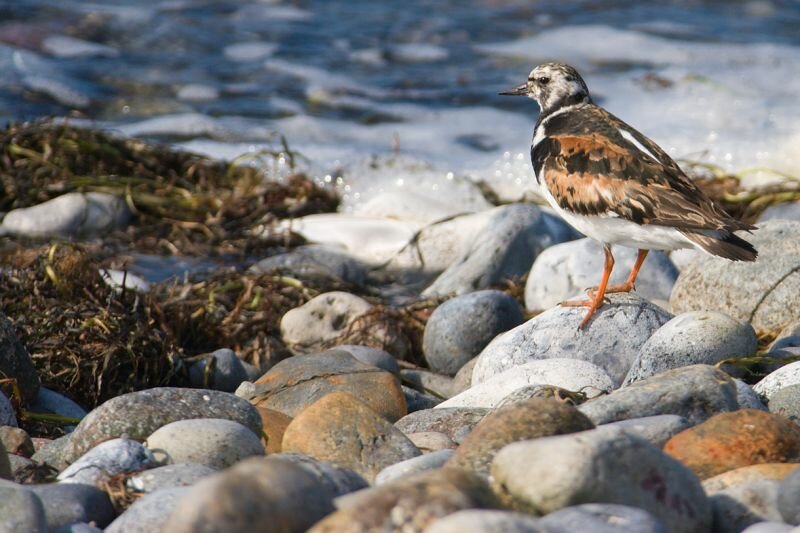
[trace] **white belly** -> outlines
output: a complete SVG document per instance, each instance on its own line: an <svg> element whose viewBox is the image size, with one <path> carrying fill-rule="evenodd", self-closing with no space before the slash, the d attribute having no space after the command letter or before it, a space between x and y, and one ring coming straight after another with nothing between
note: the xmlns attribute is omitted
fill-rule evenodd
<svg viewBox="0 0 800 533"><path fill-rule="evenodd" d="M543 194L552 208L570 225L588 237L604 243L617 244L628 247L652 250L672 250L684 248L695 248L694 244L676 229L671 227L654 225L640 225L616 216L585 216L572 213L561 208L542 180L540 183Z"/></svg>

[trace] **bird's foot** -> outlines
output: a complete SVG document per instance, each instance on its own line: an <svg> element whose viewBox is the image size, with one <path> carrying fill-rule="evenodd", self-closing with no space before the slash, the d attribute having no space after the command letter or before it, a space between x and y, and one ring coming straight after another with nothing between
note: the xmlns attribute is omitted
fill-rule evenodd
<svg viewBox="0 0 800 533"><path fill-rule="evenodd" d="M599 301L596 297L588 300L574 300L562 302L559 305L563 307L586 307L589 309L578 327L579 330L583 329L588 323L597 310L603 305L605 298Z"/></svg>

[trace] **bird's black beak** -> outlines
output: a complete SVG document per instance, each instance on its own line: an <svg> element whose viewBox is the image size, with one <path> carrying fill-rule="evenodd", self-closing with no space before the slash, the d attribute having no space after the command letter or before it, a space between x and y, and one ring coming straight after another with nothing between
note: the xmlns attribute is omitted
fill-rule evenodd
<svg viewBox="0 0 800 533"><path fill-rule="evenodd" d="M509 90L498 93L501 95L522 96L526 96L528 93L528 88L527 83L525 83Z"/></svg>

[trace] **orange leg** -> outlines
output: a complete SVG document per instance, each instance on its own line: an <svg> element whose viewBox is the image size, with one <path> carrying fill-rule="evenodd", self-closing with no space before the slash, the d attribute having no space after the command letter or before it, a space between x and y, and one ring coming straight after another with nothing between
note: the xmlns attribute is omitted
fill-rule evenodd
<svg viewBox="0 0 800 533"><path fill-rule="evenodd" d="M577 301L572 301L562 302L560 305L567 307L587 307L589 308L585 316L578 329L582 329L586 326L593 315L603 304L608 283L614 264L614 259L609 245L604 245L605 260L604 269L601 280L596 292L589 300Z"/></svg>
<svg viewBox="0 0 800 533"><path fill-rule="evenodd" d="M636 261L626 282L622 284L608 286L606 289L606 294L612 293L631 292L635 287L635 281L640 269L644 262L649 251L650 250L639 249L638 256Z"/></svg>

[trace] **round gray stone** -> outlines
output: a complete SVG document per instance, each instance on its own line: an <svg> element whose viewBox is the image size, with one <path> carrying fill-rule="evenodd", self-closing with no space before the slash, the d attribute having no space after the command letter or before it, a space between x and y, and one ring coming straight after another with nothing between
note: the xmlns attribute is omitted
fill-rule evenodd
<svg viewBox="0 0 800 533"><path fill-rule="evenodd" d="M86 416L87 412L79 405L67 397L61 394L44 387L40 387L36 396L30 406L31 410L39 412L48 412L71 418L81 419Z"/></svg>
<svg viewBox="0 0 800 533"><path fill-rule="evenodd" d="M105 533L149 533L159 531L164 531L164 526L180 500L190 492L190 487L172 487L158 490L147 494L137 500L123 513L118 517L105 529Z"/></svg>
<svg viewBox="0 0 800 533"><path fill-rule="evenodd" d="M782 388L776 392L770 397L768 406L770 412L783 416L791 420L797 424L800 424L800 383Z"/></svg>
<svg viewBox="0 0 800 533"><path fill-rule="evenodd" d="M525 288L525 307L529 310L539 310L548 309L568 299L588 287L598 285L603 268L604 255L602 246L596 240L586 238L555 245L543 251L536 259L530 271ZM679 272L665 252L653 251L648 256L636 280L636 292L644 298L650 300L667 301ZM637 251L632 248L613 246L615 265L610 280L610 284L620 284L625 282L636 260Z"/></svg>
<svg viewBox="0 0 800 533"><path fill-rule="evenodd" d="M133 472L157 466L157 463L151 452L140 443L130 439L124 438L120 439L113 439L102 443L91 449L59 474L57 478L61 483L73 483L95 485L107 479L111 476L124 472Z"/></svg>
<svg viewBox="0 0 800 533"><path fill-rule="evenodd" d="M38 496L44 507L48 527L53 530L76 523L85 522L93 522L100 527L105 527L116 517L116 513L106 492L94 486L82 484L73 484L56 483L52 484L33 485L29 488Z"/></svg>
<svg viewBox="0 0 800 533"><path fill-rule="evenodd" d="M400 368L395 358L390 354L384 350L367 346L355 345L339 345L333 349L345 351L361 362L377 367L395 374L400 374Z"/></svg>
<svg viewBox="0 0 800 533"><path fill-rule="evenodd" d="M520 306L512 297L502 292L493 290L485 290L459 296L446 301L434 310L426 324L423 340L423 351L430 368L435 371L449 375L455 375L460 368L479 353L497 335L521 324L525 320Z"/></svg>
<svg viewBox="0 0 800 533"><path fill-rule="evenodd" d="M712 504L715 530L720 531L741 531L747 527L756 523L766 521L781 521L781 514L778 509L778 498L779 482L772 480L760 480L730 487L719 491L709 497Z"/></svg>
<svg viewBox="0 0 800 533"><path fill-rule="evenodd" d="M0 533L44 533L48 532L47 520L44 507L40 499L31 491L26 486L3 480L0 480L0 521Z"/></svg>
<svg viewBox="0 0 800 533"><path fill-rule="evenodd" d="M693 426L691 422L685 418L677 415L667 414L623 420L606 424L600 427L618 427L629 433L637 435L645 439L657 447L662 448L665 443L674 435Z"/></svg>
<svg viewBox="0 0 800 533"><path fill-rule="evenodd" d="M778 491L778 507L783 520L790 524L796 525L800 525L800 469L796 469L781 481Z"/></svg>
<svg viewBox="0 0 800 533"><path fill-rule="evenodd" d="M400 373L400 378L403 383L421 392L440 398L448 398L452 396L453 377L421 369L403 369Z"/></svg>
<svg viewBox="0 0 800 533"><path fill-rule="evenodd" d="M589 361L604 370L611 378L616 387L621 384L644 343L655 331L673 317L668 312L634 294L609 294L609 302L602 307L583 330L577 328L586 313L586 308L568 307L557 307L544 312L521 325L495 338L479 355L472 377L473 386L513 367L538 359L568 358Z"/></svg>
<svg viewBox="0 0 800 533"><path fill-rule="evenodd" d="M251 272L259 274L277 271L287 271L295 275L331 278L351 283L357 285L362 285L366 279L367 271L366 265L344 252L322 245L308 245L298 247L289 252L264 259L250 267Z"/></svg>
<svg viewBox="0 0 800 533"><path fill-rule="evenodd" d="M722 313L711 311L693 311L677 315L661 327L645 342L624 381L625 385L670 369L697 364L713 365L724 359L747 358L755 354L758 343L754 330L749 324L732 318Z"/></svg>
<svg viewBox="0 0 800 533"><path fill-rule="evenodd" d="M234 392L241 383L246 380L248 376L245 367L232 350L224 348L215 351L191 366L189 370L190 384L195 387L208 388L229 392ZM205 375L207 366L213 357L214 363L213 373L207 379Z"/></svg>
<svg viewBox="0 0 800 533"><path fill-rule="evenodd" d="M126 484L129 488L138 492L149 493L164 489L188 486L217 471L206 465L194 463L177 463L149 469L134 475L127 480Z"/></svg>
<svg viewBox="0 0 800 533"><path fill-rule="evenodd" d="M173 422L161 427L148 437L145 445L161 463L195 463L204 464L215 469L223 469L251 456L264 455L265 451L259 437L249 429L241 424L225 419L192 419Z"/></svg>
<svg viewBox="0 0 800 533"><path fill-rule="evenodd" d="M769 401L774 394L780 390L787 387L800 384L800 361L796 361L788 364L770 373L753 386L754 391L762 398Z"/></svg>
<svg viewBox="0 0 800 533"><path fill-rule="evenodd" d="M44 463L60 471L64 470L74 459L72 457L72 432L63 436L44 443L30 458L40 463Z"/></svg>
<svg viewBox="0 0 800 533"><path fill-rule="evenodd" d="M408 413L434 408L442 402L442 399L419 391L413 388L403 385L402 389L405 399Z"/></svg>
<svg viewBox="0 0 800 533"><path fill-rule="evenodd" d="M540 526L540 520L532 516L521 513L509 511L472 509L455 512L437 520L424 529L424 533L494 533L498 532L507 533L542 533L546 531Z"/></svg>
<svg viewBox="0 0 800 533"><path fill-rule="evenodd" d="M491 410L486 408L438 408L414 412L402 418L395 423L395 427L406 434L426 432L436 432L444 434L454 442L460 443L472 430Z"/></svg>
<svg viewBox="0 0 800 533"><path fill-rule="evenodd" d="M605 503L589 503L581 505L569 507L550 513L541 519L539 524L545 531L554 533L563 532L620 533L667 533L667 529L662 522L645 510L624 505Z"/></svg>
<svg viewBox="0 0 800 533"><path fill-rule="evenodd" d="M375 479L375 485L381 485L415 473L441 468L454 454L454 450L446 449L433 452L399 462L382 469L377 475Z"/></svg>
<svg viewBox="0 0 800 533"><path fill-rule="evenodd" d="M365 488L370 485L361 475L354 471L325 461L319 461L303 454L295 453L282 453L270 455L269 460L284 461L299 466L316 479L318 485L324 487L326 491L336 497L351 493Z"/></svg>
<svg viewBox="0 0 800 533"><path fill-rule="evenodd" d="M739 379L733 379L736 386L737 396L737 401L741 409L755 409L763 411L769 410L752 387Z"/></svg>

